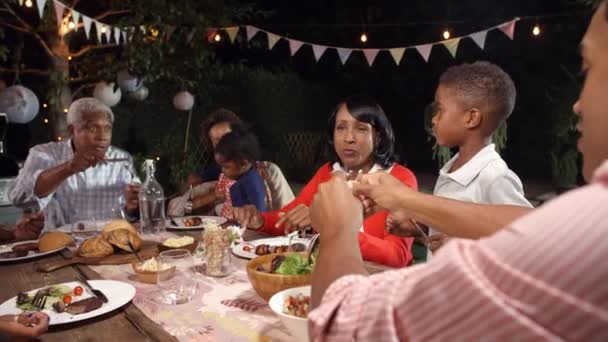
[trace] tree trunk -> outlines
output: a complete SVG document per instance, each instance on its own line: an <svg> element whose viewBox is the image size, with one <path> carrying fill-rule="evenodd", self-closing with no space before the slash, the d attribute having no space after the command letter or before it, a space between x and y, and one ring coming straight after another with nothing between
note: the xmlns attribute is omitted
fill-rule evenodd
<svg viewBox="0 0 608 342"><path fill-rule="evenodd" d="M48 96L50 122L54 140L60 137L65 138L68 134L66 119L66 110L71 103L71 93L69 85L69 50L67 45L64 41L61 36L57 35L52 41L52 50L54 54L51 58L51 65L52 73L49 82L49 89Z"/></svg>

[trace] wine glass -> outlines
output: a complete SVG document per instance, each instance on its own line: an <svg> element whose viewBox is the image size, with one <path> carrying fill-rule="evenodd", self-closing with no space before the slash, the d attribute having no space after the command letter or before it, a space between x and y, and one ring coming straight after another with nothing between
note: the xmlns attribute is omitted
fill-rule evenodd
<svg viewBox="0 0 608 342"><path fill-rule="evenodd" d="M94 217L87 219L79 219L72 223L71 230L72 236L74 237L77 247L78 247L86 240L97 236L99 232L99 228L97 222Z"/></svg>

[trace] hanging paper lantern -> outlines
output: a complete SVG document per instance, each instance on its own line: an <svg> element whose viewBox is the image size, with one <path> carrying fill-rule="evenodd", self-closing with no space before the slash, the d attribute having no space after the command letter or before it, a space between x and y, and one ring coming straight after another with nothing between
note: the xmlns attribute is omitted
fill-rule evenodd
<svg viewBox="0 0 608 342"><path fill-rule="evenodd" d="M143 85L133 92L129 93L129 96L134 99L139 101L143 101L144 100L148 97L149 93L149 89L145 86Z"/></svg>
<svg viewBox="0 0 608 342"><path fill-rule="evenodd" d="M103 103L110 107L112 107L119 103L122 94L120 88L118 88L114 92L114 82L109 83L102 81L97 83L94 89L93 96L99 100Z"/></svg>
<svg viewBox="0 0 608 342"><path fill-rule="evenodd" d="M182 92L177 93L173 99L173 104L176 109L184 111L188 111L191 110L194 104L194 96L190 93L186 91L182 91Z"/></svg>
<svg viewBox="0 0 608 342"><path fill-rule="evenodd" d="M125 69L118 72L117 76L117 80L118 84L122 91L128 92L132 92L138 89L142 86L142 80L131 74Z"/></svg>
<svg viewBox="0 0 608 342"><path fill-rule="evenodd" d="M14 123L26 124L35 118L39 110L39 101L36 95L29 89L20 85L16 85L7 88L0 92L0 112L7 113L8 121Z"/></svg>

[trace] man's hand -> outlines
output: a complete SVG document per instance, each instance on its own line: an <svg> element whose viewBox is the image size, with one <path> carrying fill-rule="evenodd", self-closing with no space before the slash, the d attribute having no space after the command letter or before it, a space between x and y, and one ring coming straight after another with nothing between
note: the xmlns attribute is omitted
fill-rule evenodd
<svg viewBox="0 0 608 342"><path fill-rule="evenodd" d="M361 199L366 212L376 212L381 210L385 210L399 218L409 216L402 209L401 203L403 197L416 192L389 174L382 172L371 174L362 176L359 181L353 183L353 194Z"/></svg>
<svg viewBox="0 0 608 342"><path fill-rule="evenodd" d="M76 151L71 159L68 164L68 167L71 173L76 174L96 165L101 161L105 159L105 153L97 150L91 151Z"/></svg>
<svg viewBox="0 0 608 342"><path fill-rule="evenodd" d="M325 241L333 239L336 235L343 234L357 234L363 222L363 208L360 200L353 196L352 192L346 181L344 174L338 173L334 173L331 180L320 185L319 186L310 210L310 218L313 226L321 235L321 239Z"/></svg>
<svg viewBox="0 0 608 342"><path fill-rule="evenodd" d="M422 236L421 232L415 227L410 218L396 214L390 214L387 218L386 223L385 230L390 234L403 237L417 237Z"/></svg>
<svg viewBox="0 0 608 342"><path fill-rule="evenodd" d="M264 219L263 218L254 205L247 205L238 208L234 207L232 209L232 219L237 222L242 226L248 228L257 229L261 228L264 223Z"/></svg>
<svg viewBox="0 0 608 342"><path fill-rule="evenodd" d="M311 225L310 213L309 212L309 207L303 204L299 204L299 205L287 212L280 212L279 214L280 218L275 225L276 228L283 226L286 234L294 230L299 229L303 229Z"/></svg>
<svg viewBox="0 0 608 342"><path fill-rule="evenodd" d="M44 227L44 216L43 212L39 212L32 214L26 214L16 223L14 231L14 236L15 240L23 241L24 240L32 240L37 239L41 231Z"/></svg>
<svg viewBox="0 0 608 342"><path fill-rule="evenodd" d="M141 184L128 184L125 193L125 204L127 213L131 214L131 215L137 211L139 207L139 193L141 189Z"/></svg>
<svg viewBox="0 0 608 342"><path fill-rule="evenodd" d="M0 316L0 332L13 337L31 337L29 338L38 337L48 330L49 322L49 317L47 314L40 312L35 312L31 313L24 313L17 316L10 315Z"/></svg>

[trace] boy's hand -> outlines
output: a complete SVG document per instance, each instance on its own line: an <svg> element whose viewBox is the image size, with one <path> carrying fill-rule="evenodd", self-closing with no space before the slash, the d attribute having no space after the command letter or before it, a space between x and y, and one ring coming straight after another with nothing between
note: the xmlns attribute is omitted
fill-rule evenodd
<svg viewBox="0 0 608 342"><path fill-rule="evenodd" d="M398 214L390 214L387 218L386 223L385 230L390 234L403 237L420 237L423 235L418 228L416 228L412 221L409 217L402 216Z"/></svg>
<svg viewBox="0 0 608 342"><path fill-rule="evenodd" d="M430 236L427 240L427 246L428 244L430 250L434 253L438 250L449 241L450 238L447 235L440 233L436 234L434 234Z"/></svg>

